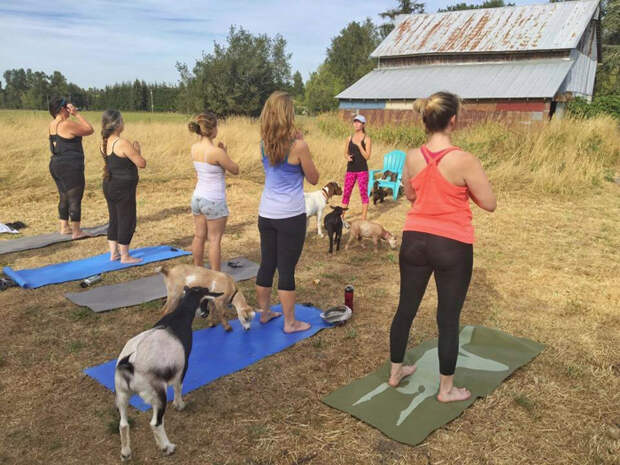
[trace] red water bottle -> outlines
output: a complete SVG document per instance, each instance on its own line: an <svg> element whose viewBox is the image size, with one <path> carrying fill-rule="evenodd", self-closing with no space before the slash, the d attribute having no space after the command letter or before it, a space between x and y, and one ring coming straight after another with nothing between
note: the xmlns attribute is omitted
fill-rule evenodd
<svg viewBox="0 0 620 465"><path fill-rule="evenodd" d="M351 285L347 285L344 290L345 291L344 293L345 305L351 309L351 311L353 311L353 307L354 287Z"/></svg>

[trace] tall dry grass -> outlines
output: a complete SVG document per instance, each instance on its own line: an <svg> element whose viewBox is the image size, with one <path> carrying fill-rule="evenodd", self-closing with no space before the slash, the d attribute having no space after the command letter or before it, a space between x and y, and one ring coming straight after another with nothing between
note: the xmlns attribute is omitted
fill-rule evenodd
<svg viewBox="0 0 620 465"><path fill-rule="evenodd" d="M508 126L495 122L488 122L455 131L454 143L477 155L482 161L493 183L504 190L525 189L541 193L554 193L571 194L600 185L606 181L612 181L620 169L620 133L617 120L611 117L600 117L591 119L573 119L555 120L541 126L527 127ZM419 125L397 126L369 127L368 132L374 141L380 141L388 146L405 150L423 143L426 136ZM326 136L344 138L352 129L335 115L326 114L319 117L313 124Z"/></svg>
<svg viewBox="0 0 620 465"><path fill-rule="evenodd" d="M616 120L610 117L597 117L599 118L578 120L572 119L556 120L539 127L516 130L497 123L488 123L472 127L459 132L455 138L455 142L481 158L493 182L506 189L517 188L542 193L576 194L583 190L599 186L604 182L612 181L619 169L620 157L620 131Z"/></svg>
<svg viewBox="0 0 620 465"><path fill-rule="evenodd" d="M619 170L620 156L620 131L615 119L603 117L587 120L560 120L530 129L515 129L496 123L487 123L456 131L455 143L480 157L494 185L502 190L524 189L542 193L574 194L612 180ZM48 194L53 187L48 172L49 153L46 140L49 116L42 112L1 111L0 116L0 181L10 192L26 188L33 195L40 190ZM160 182L194 176L188 155L189 148L196 139L186 128L187 117L180 115L130 114L126 115L126 137L140 141L148 164L142 175L143 182ZM343 175L345 138L351 128L333 115L324 115L319 118L300 118L298 124L303 131L321 174L321 182L341 179ZM263 175L260 163L258 126L256 120L240 117L232 117L221 123L219 138L227 144L231 157L240 164L242 176L259 181ZM395 149L405 150L424 141L424 136L419 127L389 127L368 129L374 141L373 156L369 164L372 169L382 165L382 154ZM84 114L95 126L96 134L85 139L87 184L99 184L103 162L98 153L100 124L100 113L88 112Z"/></svg>

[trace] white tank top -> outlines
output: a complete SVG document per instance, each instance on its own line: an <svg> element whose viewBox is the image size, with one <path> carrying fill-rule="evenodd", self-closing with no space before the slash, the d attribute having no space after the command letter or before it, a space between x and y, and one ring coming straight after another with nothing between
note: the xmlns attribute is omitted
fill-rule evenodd
<svg viewBox="0 0 620 465"><path fill-rule="evenodd" d="M223 168L218 165L214 165L207 162L193 161L197 174L197 183L194 191L194 195L208 200L215 201L226 200L225 181L225 172Z"/></svg>

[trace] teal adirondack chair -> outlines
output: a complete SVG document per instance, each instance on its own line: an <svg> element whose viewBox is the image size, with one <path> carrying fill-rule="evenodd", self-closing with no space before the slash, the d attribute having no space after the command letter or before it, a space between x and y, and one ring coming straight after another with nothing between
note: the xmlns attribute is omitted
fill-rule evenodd
<svg viewBox="0 0 620 465"><path fill-rule="evenodd" d="M395 181L385 180L379 180L378 182L380 187L387 188L391 188L393 192L393 199L397 200L399 190L401 183L403 169L406 156L405 152L399 150L395 150L384 155L383 164L383 169L379 170L369 170L368 193L369 197L375 182L374 179L374 173L389 171L396 173L397 177Z"/></svg>

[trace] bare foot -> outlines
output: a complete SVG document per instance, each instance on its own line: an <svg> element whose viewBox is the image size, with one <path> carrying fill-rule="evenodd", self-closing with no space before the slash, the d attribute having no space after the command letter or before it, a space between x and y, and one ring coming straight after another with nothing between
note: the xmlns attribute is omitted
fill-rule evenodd
<svg viewBox="0 0 620 465"><path fill-rule="evenodd" d="M280 312L276 312L269 310L271 311L265 312L266 311L261 311L260 324L264 324L275 318L276 318L282 315L282 313Z"/></svg>
<svg viewBox="0 0 620 465"><path fill-rule="evenodd" d="M417 367L416 365L402 365L398 371L391 373L389 379L388 384L393 387L398 387L402 379L413 374L416 371Z"/></svg>
<svg viewBox="0 0 620 465"><path fill-rule="evenodd" d="M70 229L62 229L61 227L60 234L65 235L67 235L72 234L72 230Z"/></svg>
<svg viewBox="0 0 620 465"><path fill-rule="evenodd" d="M110 261L116 261L120 260L121 257L120 254L116 253L116 254L110 256Z"/></svg>
<svg viewBox="0 0 620 465"><path fill-rule="evenodd" d="M142 261L142 259L140 258L136 258L129 255L125 256L121 256L120 261L121 263L126 264L138 263Z"/></svg>
<svg viewBox="0 0 620 465"><path fill-rule="evenodd" d="M287 333L301 332L310 329L311 325L309 323L295 320L291 325L284 323L284 332Z"/></svg>
<svg viewBox="0 0 620 465"><path fill-rule="evenodd" d="M72 233L72 238L73 240L87 237L91 237L91 235L81 230L80 231Z"/></svg>
<svg viewBox="0 0 620 465"><path fill-rule="evenodd" d="M437 396L437 400L444 403L451 402L467 400L471 397L471 393L467 388L462 388L452 387L451 390L444 393L439 393Z"/></svg>

